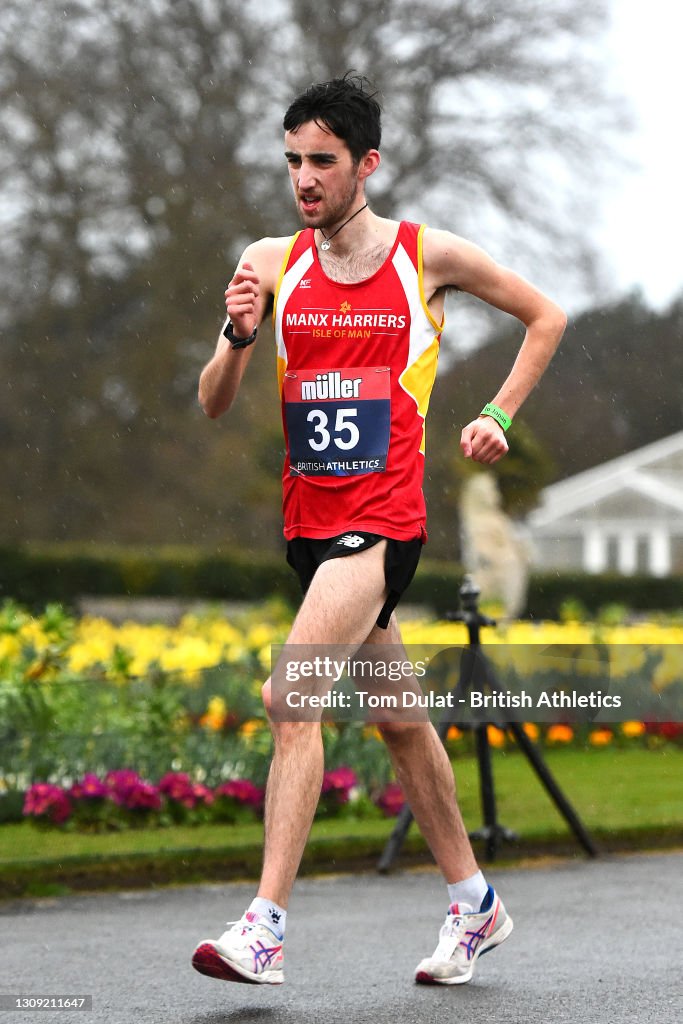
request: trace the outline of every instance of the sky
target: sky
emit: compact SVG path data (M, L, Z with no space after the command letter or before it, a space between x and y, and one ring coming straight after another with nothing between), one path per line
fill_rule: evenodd
M681 184L683 180L683 150L681 100L683 96L683 8L673 0L612 0L612 25L609 41L614 82L630 102L636 124L627 153L637 166L620 176L603 210L604 224L599 236L605 251L605 263L613 269L615 290L620 293L635 286L641 287L649 304L662 310L677 293L683 292L683 203L681 199Z

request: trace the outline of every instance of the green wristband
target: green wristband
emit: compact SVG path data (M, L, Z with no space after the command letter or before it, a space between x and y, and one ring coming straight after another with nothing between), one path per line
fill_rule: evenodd
M501 426L504 431L507 431L513 420L502 409L491 403L487 403L479 415L489 416L492 418Z

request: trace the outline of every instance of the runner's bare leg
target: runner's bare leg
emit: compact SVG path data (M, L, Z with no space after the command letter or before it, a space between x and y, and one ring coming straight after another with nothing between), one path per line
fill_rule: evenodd
M274 753L269 774L266 794L264 862L258 895L271 900L286 908L320 796L324 763L321 730L319 722L275 722L271 720L274 742ZM287 639L287 645L307 645L344 644L355 650L368 635L369 624L375 622L385 600L384 557L386 542L382 541L368 550L323 562L316 572ZM264 687L264 703L269 709L271 697L269 679Z
M479 870L457 801L454 775L446 752L431 722L396 723L377 723L388 749L396 776L419 827L448 884L470 877ZM375 626L367 639L366 644L403 644L396 616L392 615L388 629L384 630ZM407 656L397 655L398 660L408 660Z

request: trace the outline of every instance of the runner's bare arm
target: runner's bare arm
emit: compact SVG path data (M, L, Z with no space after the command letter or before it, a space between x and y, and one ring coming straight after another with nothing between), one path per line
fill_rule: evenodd
M512 418L538 382L548 365L562 337L566 324L566 316L559 306L519 275L498 264L479 247L449 232L427 229L424 236L424 271L425 293L428 300L447 287L457 287L516 317L526 326L526 335L510 373L496 394L492 396L482 396L482 405L489 401L498 406ZM490 465L499 460L508 450L504 432L493 418L479 416L462 430L461 446L464 456Z
M244 251L234 275L225 292L226 309L237 337L248 337L266 315L275 290L277 278L288 240L267 238L252 244ZM242 378L258 341L246 348L233 350L229 340L221 333L213 356L201 373L199 384L199 402L209 418L217 418L230 408L238 392Z

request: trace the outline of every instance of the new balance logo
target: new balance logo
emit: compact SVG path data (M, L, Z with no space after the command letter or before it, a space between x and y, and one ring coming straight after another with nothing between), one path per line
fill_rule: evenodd
M357 535L347 534L338 539L336 543L341 546L344 546L350 548L357 548L361 546L365 543L365 538Z
M305 289L311 287L311 279L302 279L299 284L299 288Z

